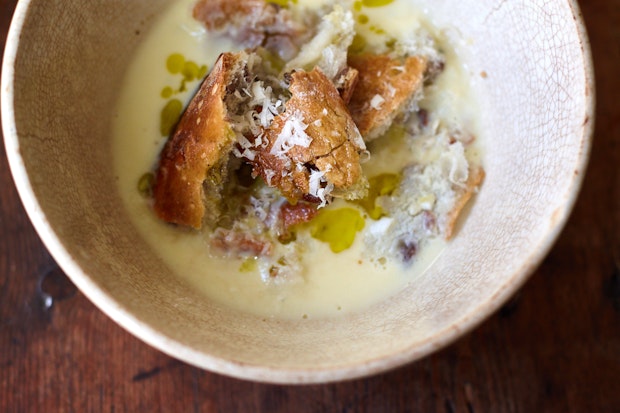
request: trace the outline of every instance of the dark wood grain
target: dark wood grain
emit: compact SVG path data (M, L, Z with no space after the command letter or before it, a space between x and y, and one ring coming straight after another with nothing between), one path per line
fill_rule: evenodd
M583 0L581 6L590 34L597 75L597 122L591 162L582 192L570 221L550 254L516 298L476 330L444 350L421 361L382 375L338 384L293 387L259 384L241 381L201 371L163 355L134 338L97 310L66 278L43 247L28 220L16 192L2 147L0 157L0 412L313 412L577 412L620 411L620 102L620 0ZM16 0L0 0L0 45L4 41Z

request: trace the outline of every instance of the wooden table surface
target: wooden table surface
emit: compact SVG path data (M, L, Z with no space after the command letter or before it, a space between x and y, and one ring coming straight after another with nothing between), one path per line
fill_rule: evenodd
M14 187L2 145L0 157L0 412L323 412L600 412L620 411L620 0L581 0L581 6L591 40L597 76L597 119L591 161L580 198L566 227L552 251L518 295L511 302L474 331L441 352L392 372L365 379L326 385L300 386L277 386L242 381L202 371L168 357L134 338L101 313L74 287L51 258L31 226ZM9 22L17 0L0 0L0 42L3 46Z

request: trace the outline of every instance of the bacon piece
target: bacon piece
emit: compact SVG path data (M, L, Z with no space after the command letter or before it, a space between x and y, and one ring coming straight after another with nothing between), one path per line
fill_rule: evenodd
M286 202L282 205L280 211L280 223L284 232L287 232L293 226L311 221L318 213L318 210L316 204L301 201L294 205Z
M228 255L237 256L271 256L273 253L274 245L265 238L258 235L247 232L241 232L233 230L229 230L222 228L215 230L211 239L211 246L220 250Z

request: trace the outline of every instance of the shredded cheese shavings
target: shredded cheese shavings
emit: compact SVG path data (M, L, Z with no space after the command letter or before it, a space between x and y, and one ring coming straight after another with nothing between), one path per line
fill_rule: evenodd
M391 97L393 98L394 97L396 93L396 89L392 84L388 83L386 86L389 92L390 96Z
M385 100L381 95L377 94L371 99L370 103L371 107L376 110L380 110L382 105L385 101Z
M274 170L268 169L264 170L266 183L270 186L271 186L272 180L275 175L276 174Z
M305 131L308 125L303 122L303 118L301 114L295 113L287 119L281 131L274 142L270 152L273 155L282 157L295 146L308 147L312 141L312 139Z
M327 205L328 198L333 190L334 186L332 183L328 183L325 177L326 171L312 170L310 174L309 181L309 188L308 193L316 198L320 199L321 203L318 207L321 208ZM326 184L325 188L322 184Z

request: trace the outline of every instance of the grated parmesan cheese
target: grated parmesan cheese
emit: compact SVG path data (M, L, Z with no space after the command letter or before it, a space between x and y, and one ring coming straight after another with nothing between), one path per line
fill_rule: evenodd
M327 183L325 176L329 169L325 171L312 170L310 174L309 181L309 188L308 193L313 196L320 199L321 203L317 208L321 208L327 205L328 198L333 190L334 186L332 183ZM323 183L327 185L323 188Z
M265 169L267 170L264 170L266 183L270 186L273 178L275 175L276 174L274 170L269 169Z
M251 161L256 160L256 148L266 148L269 143L264 137L265 129L269 127L277 115L285 111L284 97L274 94L275 83L267 78L253 80L244 87L240 87L232 94L236 100L231 103L235 109L229 114L237 137L237 147L233 149L233 154L239 158L245 158ZM251 142L247 137L250 135L255 137Z
M385 101L385 100L381 95L377 94L371 99L370 103L371 107L376 110L380 110L382 105Z
M320 171L312 170L310 174L309 181L309 194L314 196L318 196L318 192L321 187L321 182L323 182L325 173Z
M303 118L301 114L295 113L287 119L281 131L277 137L270 151L270 154L282 157L295 146L308 147L312 141L312 139L305 131L308 125L303 122Z

